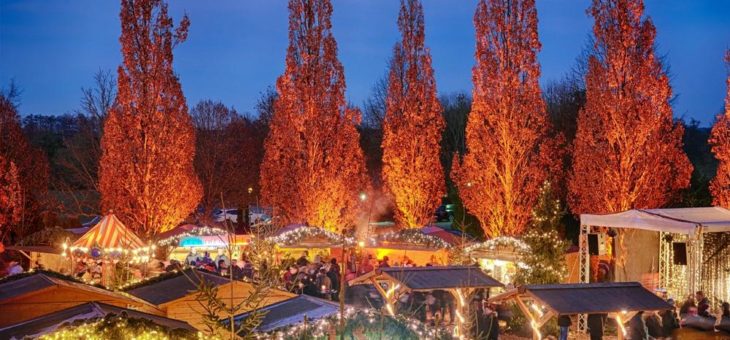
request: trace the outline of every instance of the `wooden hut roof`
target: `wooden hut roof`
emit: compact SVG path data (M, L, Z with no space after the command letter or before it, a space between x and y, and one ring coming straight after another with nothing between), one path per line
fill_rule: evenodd
M590 314L664 310L672 308L668 303L636 282L622 282L618 283L563 284L537 285L526 285L519 288L494 297L489 300L502 300L517 295L525 295L538 301L546 306L557 314Z
M376 279L383 279L397 282L411 290L427 290L461 288L479 288L502 287L503 284L486 274L479 268L475 266L432 266L428 267L396 267L380 268L370 273L366 274L351 281L351 284L366 283L371 283L370 279L374 276L380 277Z
M305 318L310 321L328 317L338 313L339 305L330 301L325 300L305 295L301 295L265 307L258 310L266 312L261 324L257 326L256 331L261 332L269 332L280 328L298 324L304 322ZM252 312L247 312L236 316L234 320L238 323L239 322L246 319ZM227 319L223 323L227 325Z
M194 328L185 322L171 319L125 308L115 306L99 302L89 302L45 315L0 329L0 338L5 339L23 339L27 337L35 338L54 331L64 323L95 318L102 318L109 314L121 315L123 313L130 317L147 319L161 326L171 329L183 329L195 332Z
M89 285L64 276L60 274L53 274L42 271L36 271L38 272L21 274L19 278L10 277L0 283L0 304L19 299L25 296L41 293L56 288L68 288L106 297L110 300L117 301L137 302L138 305L144 304L144 302L101 288Z
M162 276L140 283L129 288L124 292L158 306L181 298L188 295L197 289L197 284L199 283L198 276L190 269L170 274L162 274ZM228 283L229 279L213 273L197 270L197 274L204 280L212 283L216 285L222 285Z

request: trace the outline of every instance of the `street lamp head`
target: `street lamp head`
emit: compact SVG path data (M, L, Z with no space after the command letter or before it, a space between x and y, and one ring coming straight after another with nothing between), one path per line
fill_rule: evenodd
M365 201L367 200L367 196L365 192L361 192L359 196L359 197L361 201Z
M250 195L253 191L253 188L252 187L248 187L248 189L247 190Z

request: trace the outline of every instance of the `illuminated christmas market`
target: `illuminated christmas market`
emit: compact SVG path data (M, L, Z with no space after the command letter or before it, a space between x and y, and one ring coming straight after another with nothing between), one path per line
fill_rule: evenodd
M0 340L257 339L288 340L497 340L730 340L730 2L706 0L366 0L177 0L0 0Z

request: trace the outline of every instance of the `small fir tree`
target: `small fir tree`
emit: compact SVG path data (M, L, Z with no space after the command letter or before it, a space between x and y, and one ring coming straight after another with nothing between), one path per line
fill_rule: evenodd
M523 235L523 241L532 249L521 257L521 262L525 265L518 270L515 276L515 284L544 284L561 282L566 275L566 265L564 259L564 253L569 244L559 236L559 230L565 211L560 201L556 198L550 182L546 181L540 189L537 203L532 212L532 223L527 233Z

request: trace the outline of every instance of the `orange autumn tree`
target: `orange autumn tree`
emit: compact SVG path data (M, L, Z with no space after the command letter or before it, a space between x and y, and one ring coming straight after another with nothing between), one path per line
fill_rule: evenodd
M573 213L611 213L636 208L658 208L670 203L679 190L689 185L692 167L682 148L683 125L674 122L670 102L672 92L668 78L654 50L655 28L650 19L642 19L644 7L641 0L594 0L589 12L594 17L595 53L590 57L586 82L586 105L579 113L574 148L573 172L569 182L569 203Z
M10 173L10 164L13 164L16 170L20 203L13 206L13 217L16 213L20 214L18 219L11 218L12 228L4 231L9 234L1 235L8 242L7 236L12 236L13 241L37 231L43 227L43 213L46 209L49 178L49 166L46 153L42 150L33 146L26 137L22 129L15 101L19 95L16 87L12 83L8 91L0 91L0 158L5 159L6 175ZM0 210L6 209L11 210L10 206L4 207L0 206ZM11 201L17 203L15 196Z
M265 154L261 169L261 188L264 201L275 209L274 213L287 222L307 223L333 230L338 230L355 219L359 209L358 193L368 190L365 175L364 157L359 145L359 135L355 127L360 119L360 112L347 106L345 99L345 83L343 67L337 57L337 45L331 30L332 5L329 0L289 0L289 43L284 74L277 79L277 93L269 134L265 143Z
M713 204L719 206L730 209L730 49L725 53L725 61L728 67L728 77L726 81L727 91L725 101L725 113L718 116L711 132L710 141L715 158L719 160L716 176L710 183L710 190L713 196Z
M0 243L4 242L11 228L19 224L21 219L22 207L22 194L19 179L18 170L14 163L8 160L0 153Z
M173 47L185 40L189 24L187 17L183 18L177 28L173 30L173 22L167 12L167 5L160 0L122 0L120 14L122 30L120 41L122 46L123 62L118 69L118 94L114 105L105 121L100 164L100 181L101 203L103 211L113 210L126 224L140 233L149 236L173 228L194 210L201 196L201 187L193 168L193 159L195 151L195 134L180 84L173 70Z
M390 67L389 80L386 102L386 112L383 127L383 177L385 186L395 202L396 218L398 225L409 228L420 227L428 223L438 205L445 190L444 177L438 152L445 123L441 115L441 107L437 98L435 82L429 49L425 47L424 22L423 8L419 0L402 0L398 23L403 40L395 45Z
M454 161L452 175L466 208L478 218L487 237L521 234L531 217L531 212L539 194L539 188L548 175L547 167L544 163L551 151L547 147L541 148L548 130L548 121L539 85L540 68L536 57L541 47L537 33L537 15L534 0L479 0L474 18L476 33L476 64L473 69L473 102L466 129L466 140L467 152L461 163Z

